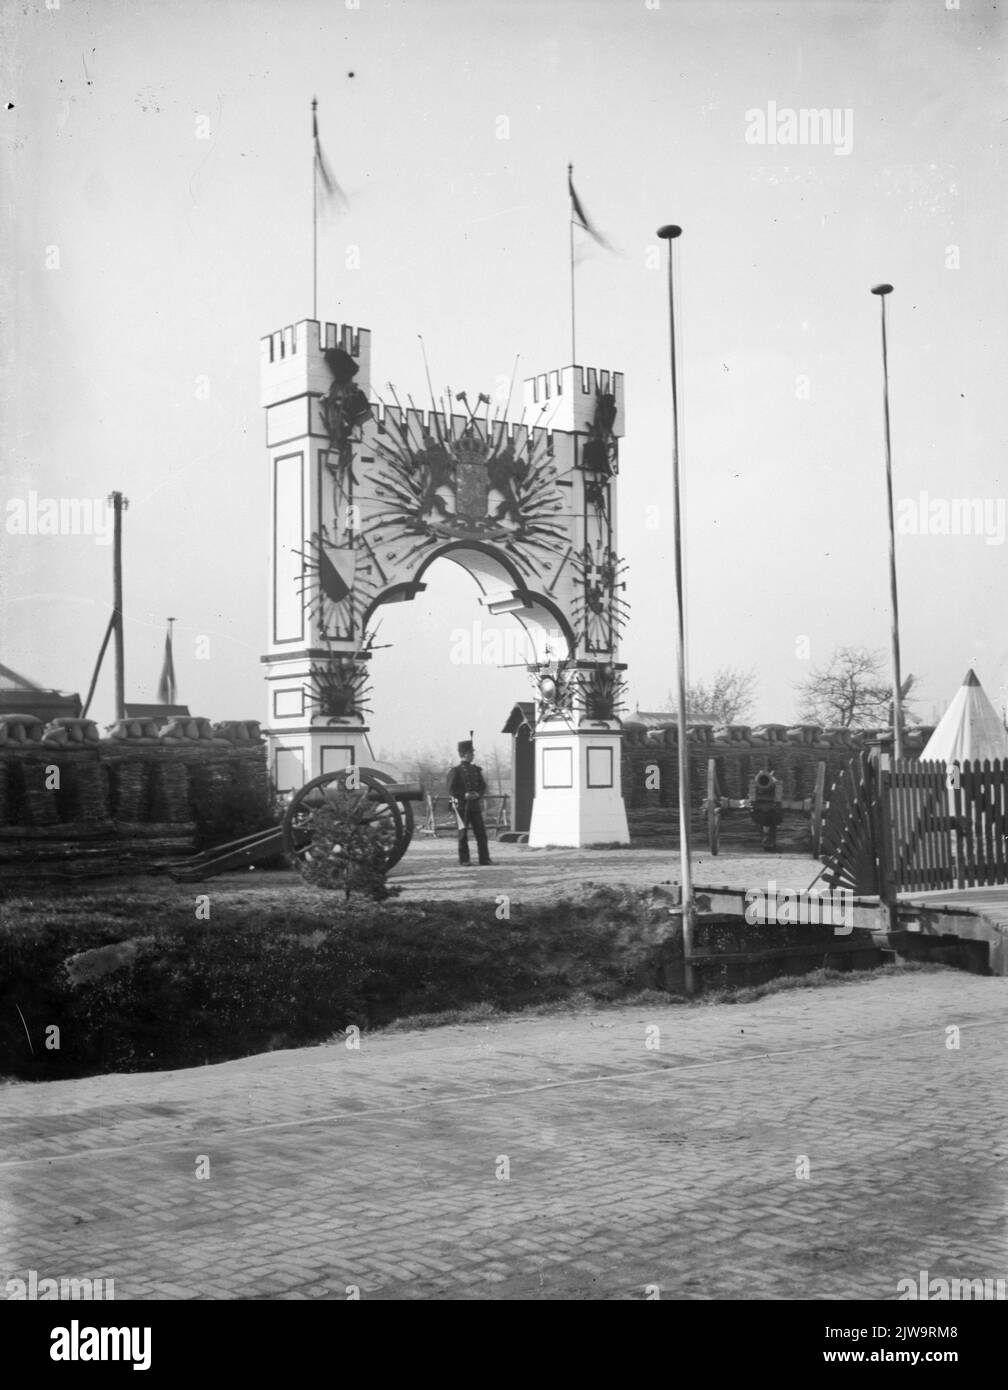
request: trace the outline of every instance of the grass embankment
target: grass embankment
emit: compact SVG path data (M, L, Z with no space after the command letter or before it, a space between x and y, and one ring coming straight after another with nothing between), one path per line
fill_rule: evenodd
M194 919L194 894L154 879L135 892L98 893L78 885L0 902L0 1075L40 1080L124 1071L160 1070L204 1064L328 1040L351 1026L413 1028L498 1019L506 1015L582 1011L630 1003L681 1004L681 933L667 894L609 887L587 889L553 905L513 906L511 920L498 920L494 902L372 903L298 889L251 901L238 889L214 891L211 921ZM745 1003L783 990L862 981L865 975L821 969L738 989L708 989L694 1004ZM906 965L874 972L942 967Z
M63 893L19 897L0 904L0 1073L34 1079L191 1066L324 1040L354 1024L364 1029L386 1025L405 1016L441 1016L471 1010L508 1012L570 998L606 1002L666 988L677 978L677 925L664 898L610 888L543 907L513 907L511 920L497 920L494 902L344 903L320 892L318 904L286 909L214 902L211 921L195 921L192 897L108 896L72 889Z

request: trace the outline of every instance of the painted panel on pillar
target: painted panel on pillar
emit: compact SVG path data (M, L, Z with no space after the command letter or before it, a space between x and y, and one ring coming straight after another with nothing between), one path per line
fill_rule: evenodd
M274 769L274 779L278 793L282 794L299 788L305 783L304 756L303 749L299 747L291 748L279 747L275 750Z
M611 747L596 747L588 746L587 751L587 787L592 788L611 788L613 784L613 751Z
M573 788L573 763L572 750L568 748L544 748L542 754L542 789L557 788Z
M273 717L278 718L303 717L305 712L304 705L304 691L302 687L274 691L273 706Z
M275 516L274 549L274 643L303 641L304 632L303 571L304 531L303 454L298 453L276 458L274 462L274 504Z

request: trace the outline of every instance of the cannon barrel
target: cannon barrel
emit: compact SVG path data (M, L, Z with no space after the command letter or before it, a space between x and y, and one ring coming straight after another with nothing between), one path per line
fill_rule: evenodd
M422 784L418 782L389 782L384 784L384 790L396 800L402 802L423 800L425 793Z

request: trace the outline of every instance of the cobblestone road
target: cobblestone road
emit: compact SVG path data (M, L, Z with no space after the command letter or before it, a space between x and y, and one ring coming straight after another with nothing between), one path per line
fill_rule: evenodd
M341 1298L355 1285L363 1298L635 1299L656 1284L663 1298L894 1298L900 1277L1006 1277L1008 980L945 972L897 975L771 996L749 1005L649 1007L362 1037L358 1051L339 1043L176 1072L0 1088L0 1277L112 1277L117 1298ZM960 1028L958 1050L946 1046L950 1026ZM210 1176L196 1177L203 1155Z

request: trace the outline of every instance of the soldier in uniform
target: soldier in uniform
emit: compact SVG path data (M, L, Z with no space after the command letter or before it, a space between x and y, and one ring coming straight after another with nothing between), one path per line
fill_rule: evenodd
M474 763L474 747L470 740L459 742L458 749L461 761L452 771L449 782L449 789L459 826L458 847L460 865L465 866L471 865L468 832L471 827L476 837L479 865L490 865L487 837L482 815L481 800L487 789L482 769Z

